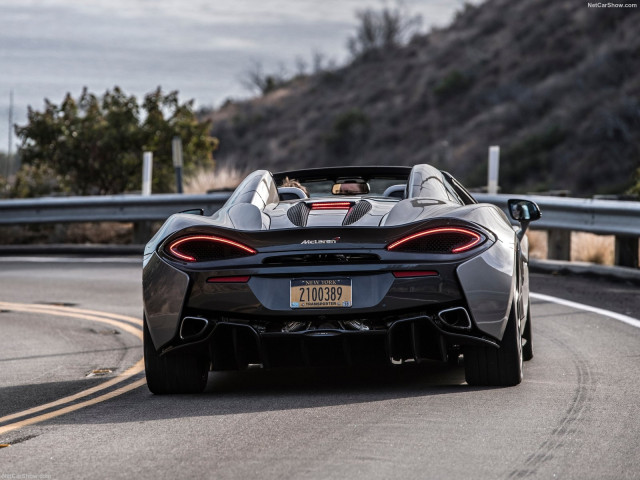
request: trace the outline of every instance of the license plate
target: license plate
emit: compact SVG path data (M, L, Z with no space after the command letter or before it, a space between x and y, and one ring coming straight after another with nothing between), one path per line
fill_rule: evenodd
M352 306L352 288L351 279L299 279L290 281L290 306L294 309L327 308L344 308Z

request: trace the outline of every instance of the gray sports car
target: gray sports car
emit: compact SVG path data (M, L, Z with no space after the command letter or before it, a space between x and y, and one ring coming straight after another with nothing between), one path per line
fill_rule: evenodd
M205 388L209 371L262 368L406 364L430 360L458 363L462 354L467 384L509 386L521 383L524 361L533 357L529 299L527 225L541 216L538 206L529 200L511 199L508 212L518 224L515 228L500 208L478 202L453 176L428 165L409 167L346 167L299 170L273 174L263 169L252 173L240 184L223 207L210 217L196 210L171 216L145 248L143 273L145 366L148 386L153 393L200 392Z

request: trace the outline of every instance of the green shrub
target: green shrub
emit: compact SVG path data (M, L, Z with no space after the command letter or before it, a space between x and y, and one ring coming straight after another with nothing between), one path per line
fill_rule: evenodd
M206 166L213 168L212 152L217 146L217 139L209 137L210 124L198 122L193 110L193 101L179 104L177 92L163 93L160 88L146 95L142 104L116 87L99 98L85 89L77 100L68 93L59 107L46 99L44 112L29 109L27 124L15 129L22 142L19 152L24 170L18 173L17 195L39 195L60 190L72 194L112 194L141 189L142 151L154 152L153 191L157 193L173 191L175 185L171 141L174 136L182 137L185 174L189 174L194 168ZM55 185L44 182L47 177L56 178ZM40 186L32 183L41 176L43 181Z
M640 167L636 170L635 175L635 185L630 188L627 192L629 194L635 195L639 195L640 197Z
M520 141L510 146L505 150L501 160L500 173L500 183L505 191L512 191L518 185L533 185L540 182L546 175L551 165L550 155L552 150L566 139L568 134L564 129L556 125L552 125L539 132L528 135Z
M472 86L473 82L472 77L457 70L454 70L447 75L434 87L433 92L439 101L444 101L457 95L459 95L467 91Z
M368 138L370 130L370 121L367 115L357 108L353 108L339 115L334 121L331 132L326 137L326 143L330 152L336 156L344 156L350 154Z

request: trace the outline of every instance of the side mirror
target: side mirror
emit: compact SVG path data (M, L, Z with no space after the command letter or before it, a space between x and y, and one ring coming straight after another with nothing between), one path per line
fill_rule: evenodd
M201 216L204 215L204 210L201 208L198 208L194 209L190 209L179 212L185 214L197 215Z
M508 209L511 217L520 223L521 227L520 231L518 233L518 238L522 239L531 221L535 221L541 218L541 211L537 204L533 201L520 199L510 199L508 202Z

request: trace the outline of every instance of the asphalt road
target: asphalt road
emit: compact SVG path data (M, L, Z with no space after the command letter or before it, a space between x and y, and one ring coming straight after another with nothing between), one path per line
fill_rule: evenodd
M0 478L314 478L411 479L476 478L640 478L640 329L598 314L537 299L533 301L535 359L525 365L525 382L515 388L472 388L464 384L463 368L434 364L405 369L341 371L292 370L210 374L207 392L198 396L154 396L148 392L136 364L142 356L139 337L141 310L140 266L136 263L16 262L2 260L0 270L0 443L11 445L0 449ZM533 274L532 291L596 305L640 318L638 286L598 280Z

